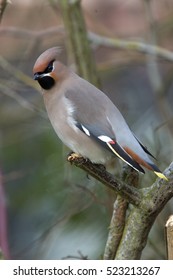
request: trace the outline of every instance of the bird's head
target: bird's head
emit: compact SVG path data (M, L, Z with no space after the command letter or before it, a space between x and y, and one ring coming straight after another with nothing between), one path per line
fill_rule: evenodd
M34 66L33 69L34 79L37 80L41 87L45 90L53 89L52 88L56 82L60 80L64 77L67 67L57 60L62 50L58 47L54 47L47 50L40 55L36 61Z

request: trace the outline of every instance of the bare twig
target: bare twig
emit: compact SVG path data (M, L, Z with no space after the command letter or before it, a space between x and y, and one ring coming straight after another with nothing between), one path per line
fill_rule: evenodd
M97 34L92 32L88 32L88 37L90 41L94 44L98 46L104 46L110 48L117 48L129 51L135 51L140 53L154 55L158 57L172 62L173 60L173 52L170 51L164 48L142 42L135 41L129 40L124 40L116 38L111 38L103 36ZM0 35L3 36L12 36L16 38L26 39L30 40L31 38L34 39L39 39L43 40L46 38L46 41L48 37L57 36L57 34L60 34L64 36L64 27L62 26L57 27L53 27L43 30L37 31L33 31L16 27L2 27L0 30Z
M67 46L68 50L68 54L73 57L74 57L76 66L78 71L79 75L98 87L100 87L100 82L96 68L95 62L93 59L92 53L90 48L89 41L87 36L87 32L84 19L82 13L81 4L80 6L81 0L61 0L59 1L64 21L64 24L66 28L68 44Z
M163 48L144 43L145 42L140 42L127 40L123 40L115 38L110 38L99 35L92 32L89 32L88 35L90 40L94 43L99 46L100 45L111 48L117 48L131 51L135 51L141 53L147 54L156 55L159 57L169 61L173 61L173 52L167 50Z
M17 79L21 81L25 84L32 87L33 89L34 87L37 91L39 87L36 84L33 80L33 79L26 75L21 71L15 67L13 66L6 60L1 56L0 57L0 65L3 69L7 71L11 74Z
M25 98L20 95L13 90L12 90L8 87L2 84L0 84L1 93L2 93L12 98L17 101L18 104L24 108L40 115L42 118L47 119L47 114L42 110L41 110L36 106L30 102Z
M64 35L64 28L63 26L55 27L51 27L44 30L34 31L22 28L11 26L7 26L9 27L1 27L0 31L0 35L3 36L13 37L21 39L29 39L27 40L34 39L42 39L46 38L46 41L49 37L56 36L59 34Z
M104 167L104 166L91 163L90 161L80 157L72 156L76 154L73 154L72 152L71 156L68 157L68 161L78 167L82 169L102 183L124 197L125 198L130 202L135 205L139 205L140 201L141 203L141 198L140 191L133 187L125 183L114 177L109 173L108 173Z
M81 251L78 251L78 256L74 256L70 255L67 256L62 258L62 260L71 259L85 260L89 259L88 258L88 256L82 254Z
M8 4L12 2L9 0L0 0L0 21L1 23L2 19L5 9L7 5Z
M150 81L154 91L156 93L159 91L162 86L162 82L160 72L158 67L157 58L157 54L148 54L146 57L146 59L147 63L146 63L148 71ZM155 29L155 22L153 16L151 5L151 0L143 0L145 5L146 14L147 20L149 23L148 42L153 45L157 45L157 41Z

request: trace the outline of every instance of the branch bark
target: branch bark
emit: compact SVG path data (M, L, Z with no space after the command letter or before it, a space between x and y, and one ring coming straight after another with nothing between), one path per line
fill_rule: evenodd
M122 197L119 195L118 194L117 198L114 203L112 216L109 228L108 236L105 248L103 259L106 260L113 260L115 257L116 252L118 248L120 241L121 240L125 224L126 213L127 207L128 209L128 204L127 200Z
M12 3L8 0L0 0L0 23L2 20L2 18L6 8L7 4Z
M124 40L116 38L110 38L96 34L92 32L89 32L88 35L90 40L94 43L99 46L100 45L111 48L117 48L126 50L131 51L136 51L140 53L154 55L169 61L173 61L173 52L170 51L160 47L142 42L133 41L129 40Z
M164 172L167 177L169 181L168 182L164 180L158 179L155 182L151 187L142 189L142 195L141 204L137 207L132 207L124 229L124 232L115 257L116 260L129 259L140 259L142 251L145 246L147 242L148 235L153 224L157 216L161 211L169 200L173 197L173 161L168 168Z
M81 0L72 0L74 1L66 0L61 0L59 1L64 21L64 24L66 28L68 44L67 46L69 51L68 53L72 56L74 56L75 61L79 75L90 82L100 88L100 81L97 72L96 67L91 51L89 41L87 37L87 33L82 11L80 4Z
M103 259L108 260L112 260L114 259L120 242L122 237L126 220L126 213L129 204L127 200L122 197L122 196L118 195L116 200L114 204L112 218L110 223L108 236L105 248ZM124 165L122 174L121 179L125 182L131 186L137 187L139 182L139 177L138 172L133 169L129 166L128 165Z
M140 190L137 190L137 189L114 177L113 176L113 175L106 171L105 167L103 165L90 163L92 162L87 159L82 158L84 157L77 157L76 154L72 153L69 157L68 155L68 161L78 167L82 169L90 175L102 183L106 186L110 188L133 204L137 206L141 203L141 195Z
M104 46L110 48L118 48L123 50L132 51L138 52L144 54L148 54L156 56L159 58L172 62L173 60L173 52L168 50L164 48L142 42L135 41L129 40L124 40L116 38L111 38L100 35L93 32L88 32L87 36L89 41L91 41L94 45L99 46ZM1 27L0 31L0 35L3 36L7 36L24 39L44 40L46 38L54 36L60 35L64 36L64 30L63 26L47 28L48 29L37 31L31 31L26 29L10 26L8 27Z
M127 218L122 237L118 247L115 259L130 259L139 259L146 244L149 232L157 216L166 204L173 196L173 161L170 165L164 172L169 181L167 181L160 179L156 179L155 183L150 187L138 190L132 186L130 186L114 177L103 168L103 166L91 163L90 161L85 159L81 157L77 157L72 155L73 156L68 157L68 161L72 164L82 169L102 183L106 186L114 190L118 194L124 198L133 205L130 210L128 218ZM114 237L114 242L116 242L116 234Z
M167 252L168 260L173 260L173 215L171 215L168 220L165 226L166 240L167 248Z

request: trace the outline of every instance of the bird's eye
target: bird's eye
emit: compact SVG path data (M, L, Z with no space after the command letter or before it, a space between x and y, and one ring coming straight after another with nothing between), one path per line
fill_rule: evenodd
M52 60L48 65L44 72L44 73L48 73L52 72L53 68L53 64L54 60Z

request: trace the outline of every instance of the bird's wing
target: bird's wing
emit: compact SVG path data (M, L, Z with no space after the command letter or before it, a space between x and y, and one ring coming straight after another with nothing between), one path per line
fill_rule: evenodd
M80 78L76 74L74 81L73 79L73 88L69 87L66 88L65 96L72 104L74 106L73 115L77 127L84 133L89 137L96 141L106 149L107 149L113 154L117 156L138 171L145 173L143 169L140 165L144 166L148 169L153 170L156 174L158 176L165 179L165 177L158 168L151 160L148 155L152 156L151 154L141 142L134 136L120 112L107 96L101 91L86 81ZM69 85L72 84L69 79Z
M131 166L138 171L145 173L144 171L138 163L134 160L132 158L123 148L116 140L115 137L109 137L111 136L107 133L105 133L104 129L100 129L98 125L93 125L85 124L85 125L79 122L77 122L76 125L79 129L89 137L90 137L97 142L103 147L108 150L112 153Z
M118 110L105 94L96 88L86 81L78 77L75 83L73 88L71 88L65 92L65 97L71 102L74 107L73 117L74 117L77 126L81 131L108 150L113 154L117 156L135 169L143 173L145 172L142 168L125 150L119 141L118 141L114 130L113 130L108 117L109 110L117 110L118 117L121 117L121 122L125 122L122 116ZM119 121L115 119L114 122Z
M156 159L150 152L147 148L147 147L143 145L139 139L137 138L135 134L133 134L136 139L144 151L146 153L156 160Z

